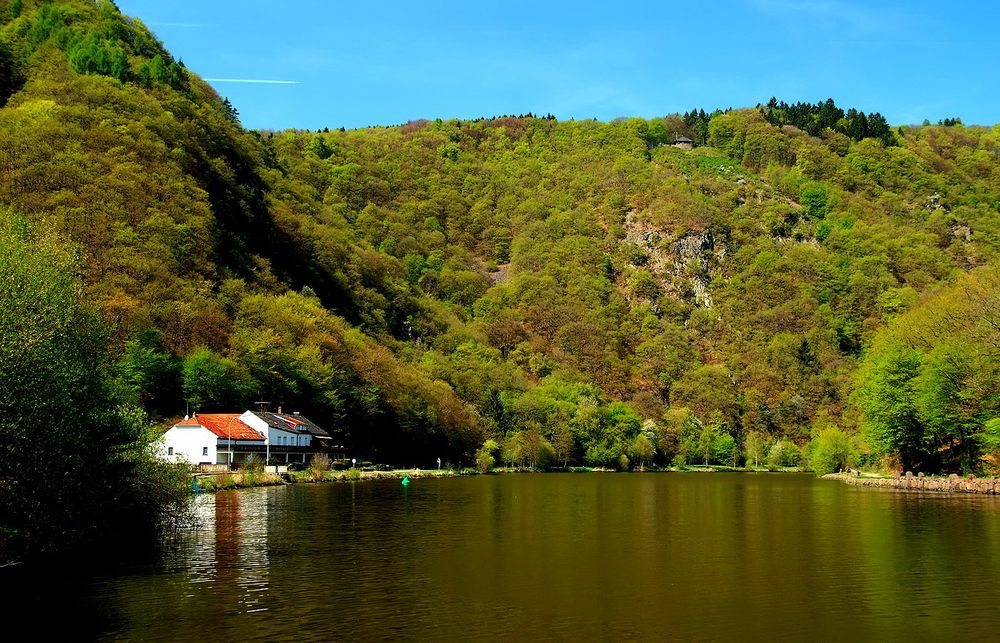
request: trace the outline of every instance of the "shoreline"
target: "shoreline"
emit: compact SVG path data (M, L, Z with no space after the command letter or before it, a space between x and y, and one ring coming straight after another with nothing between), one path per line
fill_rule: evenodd
M1000 495L1000 481L996 477L978 478L971 476L964 478L960 477L956 474L952 474L946 477L915 475L909 473L895 477L871 477L845 473L825 474L821 479L840 481L844 483L862 487L879 488L915 492L954 493L989 495Z
M321 479L314 478L308 470L277 474L265 472L235 472L192 475L192 481L197 481L204 493L270 486L284 486L298 484L319 484L389 480L443 478L490 475L504 475L534 473L572 473L576 474L597 473L617 474L646 473L811 473L800 469L786 468L778 469L726 467L715 465L695 465L682 468L672 467L652 467L641 470L623 471L607 468L577 467L557 468L545 471L530 468L498 467L485 474L475 469L394 469L386 471L369 471L351 470L327 471Z

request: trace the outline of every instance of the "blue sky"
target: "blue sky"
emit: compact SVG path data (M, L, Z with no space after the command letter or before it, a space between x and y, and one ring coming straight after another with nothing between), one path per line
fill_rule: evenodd
M993 124L1000 121L1000 2L793 0L745 0L576 3L509 0L486 2L343 2L314 0L117 0L122 12L141 18L188 67L205 78L286 81L281 83L210 82L238 108L244 125L253 128L349 128L400 123L419 118L469 118L522 112L553 113L560 119L650 117L691 109L751 106L775 96L786 101L834 99L842 106L882 112L893 125L958 116L966 123Z

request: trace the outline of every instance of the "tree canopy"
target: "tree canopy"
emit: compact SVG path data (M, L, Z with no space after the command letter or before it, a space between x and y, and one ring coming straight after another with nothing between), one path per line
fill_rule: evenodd
M738 462L752 450L754 462L782 466L801 460L801 447L829 427L867 436L874 451L914 466L981 467L992 446L983 430L997 415L990 397L987 343L914 336L929 299L993 274L1000 250L1000 129L948 123L892 129L879 114L838 107L833 101L789 105L776 99L751 109L693 111L651 119L566 121L529 114L468 120L426 120L355 130L246 132L233 106L174 58L139 20L122 16L110 1L0 2L0 133L0 203L36 228L51 230L79 250L82 298L99 318L108 371L124 396L165 426L185 412L241 408L262 397L306 413L366 457L416 466L442 456L470 464L487 439L528 461L548 459L547 443L562 462L631 467L654 463ZM699 144L689 152L664 145L683 135Z

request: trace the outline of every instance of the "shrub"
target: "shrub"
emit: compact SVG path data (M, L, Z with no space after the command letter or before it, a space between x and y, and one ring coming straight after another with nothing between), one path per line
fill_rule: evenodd
M476 455L476 462L479 472L483 474L489 474L495 464L493 454L481 448Z
M253 455L249 455L245 461L240 466L240 471L245 473L262 472L264 469L264 459Z
M316 454L310 461L308 469L308 473L310 478L317 481L325 479L327 473L331 468L331 459L325 454Z
M542 438L538 445L535 460L535 467L540 470L546 470L551 468L556 465L557 461L556 451L550 442Z
M820 475L831 473L846 469L856 465L858 454L851 437L836 427L832 427L824 430L814 439L810 446L810 465L815 472Z
M483 474L489 473L496 463L494 454L501 448L494 440L486 440L476 454L476 462L478 470Z
M767 454L767 464L768 468L773 470L783 467L796 467L801 464L802 456L801 451L798 446L789 440L784 438L772 445Z

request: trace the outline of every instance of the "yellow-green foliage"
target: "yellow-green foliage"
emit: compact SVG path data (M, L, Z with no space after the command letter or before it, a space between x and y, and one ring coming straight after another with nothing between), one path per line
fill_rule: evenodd
M997 455L996 422L1000 415L1000 360L996 357L1000 339L1000 268L992 264L963 274L955 285L933 293L879 332L858 373L858 388L855 395L862 413L862 427L878 454L897 456L908 469L979 471L983 455L993 459Z
M645 418L672 424L680 409L741 445L748 430L802 445L820 414L852 431L858 414L849 405L859 358L879 329L914 305L921 293L952 283L964 270L996 261L1000 247L999 130L953 124L893 130L878 115L839 110L832 102L644 119L567 122L535 117L426 121L349 131L253 133L242 130L230 106L191 72L181 69L143 26L125 21L110 4L77 0L55 4L28 1L0 31L11 55L0 53L0 82L10 98L0 111L0 202L73 240L83 257L87 293L110 329L118 379L152 414L176 417L187 404L204 411L247 407L255 399L280 400L339 432L335 439L390 461L430 463L442 455L469 462L486 437L504 441L519 432L535 445L551 443L560 461L614 464L631 451ZM697 454L702 431L689 422L656 449L656 459L712 460L717 435ZM690 152L661 146L679 134L705 144Z

